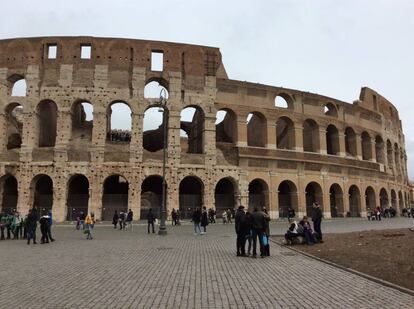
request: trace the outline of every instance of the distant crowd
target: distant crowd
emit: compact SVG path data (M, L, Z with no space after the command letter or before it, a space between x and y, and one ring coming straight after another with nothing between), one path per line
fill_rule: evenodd
M122 142L130 142L131 140L131 131L127 130L114 129L114 130L109 131L107 134L107 139L111 141Z

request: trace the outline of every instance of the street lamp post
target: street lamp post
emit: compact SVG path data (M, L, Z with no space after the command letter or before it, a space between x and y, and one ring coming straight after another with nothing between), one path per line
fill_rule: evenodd
M166 159L168 143L168 136L167 138L168 130L168 110L166 106L167 104L167 99L166 90L163 88L160 93L160 103L163 109L163 157L162 180L162 204L160 225L158 235L167 235L166 222L166 218L167 214L166 203Z

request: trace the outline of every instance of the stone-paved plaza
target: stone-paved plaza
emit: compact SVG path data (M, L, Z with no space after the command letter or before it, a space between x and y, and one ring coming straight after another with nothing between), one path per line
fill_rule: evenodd
M168 226L168 235L163 237L155 234L148 235L144 224L135 225L132 231L116 231L108 225L96 225L94 240L86 240L81 231L76 231L72 225L54 226L55 243L47 244L28 245L22 240L0 241L0 308L304 308L413 308L414 297L294 252L271 242L271 257L263 259L235 257L235 244L234 225L209 225L207 235L194 236L191 224L174 227ZM325 221L323 226L326 232L364 229L414 226L414 220L398 218L379 222L369 222L359 219ZM285 229L286 223L272 223L272 231L277 234Z

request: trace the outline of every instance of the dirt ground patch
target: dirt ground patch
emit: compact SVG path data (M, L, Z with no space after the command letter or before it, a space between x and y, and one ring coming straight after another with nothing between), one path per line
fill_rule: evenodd
M407 229L394 229L390 230L376 230L357 232L338 234L324 234L324 243L312 246L302 245L295 245L294 248L338 264L396 284L412 290L414 290L414 232Z

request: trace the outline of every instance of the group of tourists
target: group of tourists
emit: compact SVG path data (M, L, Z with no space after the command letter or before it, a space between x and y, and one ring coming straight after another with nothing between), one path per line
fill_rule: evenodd
M382 218L391 218L396 216L396 211L393 207L385 208L378 206L373 209L367 208L367 219L370 221L375 221L373 220L380 221L381 221Z
M207 232L206 228L209 223L209 220L207 211L206 207L202 207L202 211L197 207L193 212L191 221L193 222L194 228L194 235L202 235L207 233Z
M45 212L40 217L37 208L33 208L29 210L28 215L24 218L15 210L7 214L2 212L0 214L0 240L11 239L13 234L13 239L27 239L27 244L30 244L31 239L33 244L36 244L36 237L37 223L40 223L41 239L41 244L52 242L54 241L51 231L52 225L53 223L51 211Z
M414 218L414 207L410 207L412 208L403 208L402 211L402 216L405 217L410 218Z
M128 212L124 212L122 211L118 214L117 210L115 210L112 221L112 223L114 227L114 229L117 229L118 224L119 226L119 230L124 230L128 227L132 227L133 216L133 212L130 208Z
M257 240L259 240L260 255L262 258L270 256L269 238L270 234L269 221L270 223L270 217L265 206L260 211L258 207L254 208L252 213L244 211L244 206L239 206L235 215L235 228L237 236L236 243L236 255L244 257L250 256L256 259L257 255ZM246 253L246 241L248 246Z
M180 221L181 217L181 211L180 213L179 209L175 210L174 207L171 212L172 224L173 225L181 225Z
M312 214L313 230L307 216L304 216L298 224L296 221L291 221L288 229L284 236L285 238L286 244L291 245L295 243L301 237L303 237L307 245L313 245L319 242L323 242L321 227L322 217L322 212L318 203L316 201L312 206Z
M130 142L131 140L131 131L126 130L114 129L107 133L108 136L107 136L110 141L123 142Z
M232 219L234 216L234 215L231 209L228 209L223 211L222 216L223 224L232 223Z

